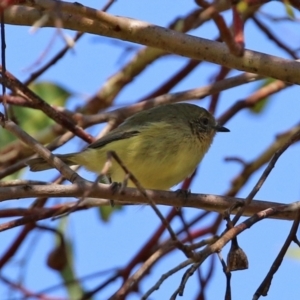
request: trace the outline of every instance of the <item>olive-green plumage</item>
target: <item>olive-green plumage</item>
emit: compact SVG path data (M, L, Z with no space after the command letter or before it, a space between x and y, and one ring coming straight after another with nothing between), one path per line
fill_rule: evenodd
M164 190L172 187L191 175L211 145L214 136L217 131L226 132L230 130L219 125L211 114L205 109L192 104L181 103L177 104L168 104L137 113L128 119L118 127L105 136L91 144L88 148L81 152L62 155L56 155L68 165L81 165L90 171L100 174L107 159L107 151L115 151L126 166L139 181L144 188ZM39 171L52 168L43 158L37 158L27 161L31 171ZM123 182L125 173L117 163L113 161L109 174L113 182ZM127 186L135 186L130 181Z

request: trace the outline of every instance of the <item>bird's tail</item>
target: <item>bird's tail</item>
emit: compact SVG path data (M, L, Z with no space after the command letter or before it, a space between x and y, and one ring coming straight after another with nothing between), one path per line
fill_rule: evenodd
M43 158L35 158L26 162L26 164L31 168L29 169L34 172L51 169L54 168L46 162ZM74 160L76 156L75 152L70 154L60 155L55 155L59 158L65 163L70 166L72 165L76 165L76 163Z

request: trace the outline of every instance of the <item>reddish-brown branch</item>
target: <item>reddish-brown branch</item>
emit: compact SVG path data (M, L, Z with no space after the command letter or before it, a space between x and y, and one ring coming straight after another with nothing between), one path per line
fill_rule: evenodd
M244 51L244 45L245 44L241 43L240 37L241 35L240 31L241 25L241 21L236 20L238 19L234 14L234 22L237 22L237 28L238 32L237 33L238 37L236 37L236 38L238 42L237 43L231 31L227 26L223 18L219 13L217 9L214 4L210 4L203 0L198 0L197 2L200 6L205 8L207 12L212 18L216 25L219 31L220 36L222 40L227 46L230 52L235 55L238 56L242 56Z
M34 103L37 107L39 109L45 113L45 114L56 122L72 132L76 135L80 137L87 142L91 143L94 139L81 128L75 124L67 117L53 108L36 94L33 92L26 86L10 73L7 70L5 73L6 79L4 83L0 77L0 81L17 94L20 93L26 97L30 101ZM2 67L0 65L0 72L3 73Z
M16 283L8 279L2 275L0 275L0 280L1 280L11 287L12 289L20 291L24 296L24 298L36 299L43 300L63 300L66 298L55 297L51 296L47 296L43 294L34 293L23 286L19 283Z
M236 6L235 5L232 7L233 17L233 35L236 45L239 45L240 49L244 49L245 45L244 32L244 21L243 21L240 13Z
M212 95L211 98L210 104L208 110L213 114L215 114L216 109L220 94L221 93L216 93ZM217 75L214 80L214 82L218 82L219 81L224 80L231 70L231 69L226 68L221 66L219 71Z
M249 205L254 197L260 189L264 183L271 172L280 156L294 143L300 140L300 130L294 134L280 149L278 149L271 160L261 176L245 200L245 205L239 209L238 213L237 213L232 221L233 225L236 224L239 219L243 214L244 210L245 210L247 205Z
M155 90L146 96L142 97L138 102L140 102L153 98L160 96L160 95L168 93L171 89L181 81L195 69L201 62L201 61L191 59L188 62L183 68L169 78L168 80Z
M21 245L29 233L34 227L34 226L33 222L32 224L28 224L23 228L22 229L18 236L8 248L8 249L4 255L0 258L0 269L12 258L19 249Z

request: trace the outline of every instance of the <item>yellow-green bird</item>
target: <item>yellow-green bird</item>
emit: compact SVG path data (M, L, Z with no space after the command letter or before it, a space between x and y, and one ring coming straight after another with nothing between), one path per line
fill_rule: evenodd
M228 132L228 129L218 124L213 116L205 109L192 104L183 103L167 104L137 113L127 119L121 125L93 143L87 148L81 152L60 155L56 155L68 165L80 165L93 172L100 174L107 159L107 151L115 151L128 169L137 179L144 188L149 189L167 190L191 175L209 148L216 132ZM39 171L53 168L43 158L36 158L27 161L31 171ZM113 182L123 182L125 173L114 160L108 174ZM127 186L134 187L133 183L129 181Z

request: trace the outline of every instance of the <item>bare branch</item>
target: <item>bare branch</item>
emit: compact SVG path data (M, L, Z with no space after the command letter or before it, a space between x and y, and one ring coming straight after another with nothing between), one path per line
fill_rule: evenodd
M87 7L61 1L60 6L61 12L60 16L64 24L64 28L78 31L82 31L129 41L160 49L171 53L195 59L207 61L227 67L278 79L291 83L300 84L299 62L285 59L249 50L245 50L243 57L237 57L229 52L227 46L223 44L174 31L137 20L114 16ZM20 6L14 6L5 10L5 20L8 24L23 25L30 26L42 16L40 11L34 8L28 8ZM56 2L51 0L35 0L39 6L49 10L55 6ZM55 27L55 19L50 18L43 26L48 27Z

